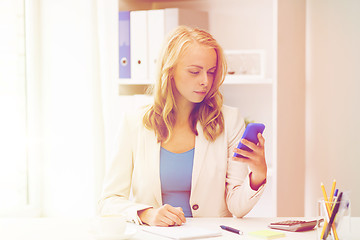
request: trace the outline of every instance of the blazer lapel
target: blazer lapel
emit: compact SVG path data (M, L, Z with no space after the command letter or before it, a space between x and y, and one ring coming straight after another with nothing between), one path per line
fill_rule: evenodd
M149 175L152 180L150 184L151 184L152 188L148 190L152 190L158 206L162 206L161 186L160 177L160 143L158 143L155 135L153 131L147 130L146 129L145 140L145 144L147 149L145 149L145 154L147 154L147 156L143 156L148 158L148 163L147 167Z
M192 190L196 188L195 187L197 183L198 178L199 178L202 166L204 164L206 153L208 149L209 143L206 139L204 135L202 127L200 123L198 121L197 126L198 136L196 136L195 141L195 149L193 166L192 181Z

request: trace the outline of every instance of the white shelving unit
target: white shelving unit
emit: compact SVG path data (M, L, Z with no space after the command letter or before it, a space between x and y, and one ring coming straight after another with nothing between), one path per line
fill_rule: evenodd
M236 76L228 75L225 79L223 84L255 84L253 85L260 84L272 84L272 79L270 78L249 78Z
M268 78L269 79L261 78L250 78L234 76L229 75L229 76L226 77L223 84L236 84L234 85L243 84L267 84L271 85L272 83L272 79ZM151 85L148 80L143 80L125 79L119 79L117 80L119 85Z
M292 60L282 58L285 53L285 48L279 48L278 41L280 30L291 28L292 21L285 27L279 24L279 16L285 15L282 21L292 17L285 14L288 9L292 10L297 3L290 3L283 0L256 0L252 1L242 0L226 0L222 1L210 0L206 1L202 0L171 1L163 0L159 1L123 0L118 0L118 10L136 10L170 8L187 8L207 11L209 15L209 31L219 42L225 50L235 50L258 49L265 52L265 69L264 78L250 78L228 75L221 89L224 96L224 104L239 108L243 112L243 116L251 120L264 123L266 127L264 134L266 141L265 149L268 168L268 184L263 196L248 216L270 217L281 216L302 216L302 207L297 205L303 197L303 190L288 187L302 181L289 179L285 182L277 182L280 175L282 179L288 175L278 172L280 163L302 157L304 149L300 143L298 149L286 148L286 154L278 158L278 151L287 147L288 141L294 141L296 145L303 140L302 136L297 137L292 135L294 127L300 130L304 127L301 121L292 123L281 119L285 116L305 117L303 113L295 107L288 106L286 101L293 102L301 98L304 89L298 88L289 88L287 83L293 79L285 79L283 75L278 77L280 73L294 70L303 73L296 67L291 67ZM145 81L137 81L133 79L117 79L116 81L121 93L119 99L124 108L128 108L129 98L133 93L126 94L128 89L142 89L138 87L152 85ZM284 197L293 202L287 208L282 202ZM298 47L290 41L290 52ZM284 70L280 70L280 65L287 65L291 68ZM296 172L296 163L288 169ZM290 139L280 142L278 136ZM282 98L284 92L289 96L286 100ZM287 37L286 32L279 37ZM281 12L279 5L282 5ZM293 117L289 117L290 122Z

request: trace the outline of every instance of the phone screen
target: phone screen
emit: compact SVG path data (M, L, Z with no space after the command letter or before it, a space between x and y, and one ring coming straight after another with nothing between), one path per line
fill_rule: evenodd
M259 142L258 139L257 134L260 133L262 134L265 128L265 125L261 123L249 123L247 126L241 139L245 139L244 138L256 144ZM240 141L237 148L245 150L250 152L253 151L246 146L241 143L241 141ZM234 152L234 156L239 157L248 158L236 153L235 154Z

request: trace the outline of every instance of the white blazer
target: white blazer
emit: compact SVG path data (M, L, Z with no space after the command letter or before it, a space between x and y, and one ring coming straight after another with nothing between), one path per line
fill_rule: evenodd
M224 132L213 142L207 141L203 133L201 125L197 125L198 137L196 135L190 201L193 217L225 217L232 216L241 217L248 213L256 203L263 192L265 184L255 191L250 188L248 166L240 162L231 160L233 150L237 145L244 131L245 124L237 109L223 105L222 110L225 122ZM142 123L143 110L126 114L121 124L113 157L104 180L103 192L99 202L98 215L126 215L129 221L141 224L136 211L151 207L157 208L163 205L162 201L160 177L159 171L160 147L154 132L145 128Z

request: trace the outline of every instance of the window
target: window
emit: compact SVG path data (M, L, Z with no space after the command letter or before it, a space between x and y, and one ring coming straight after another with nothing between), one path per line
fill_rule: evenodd
M0 120L0 189L1 193L0 206L0 215L13 215L16 209L21 209L28 204L28 186L27 137L27 127L26 66L25 59L26 55L25 40L25 5L24 0L0 0L0 30L1 32L0 45L0 111L1 115Z

